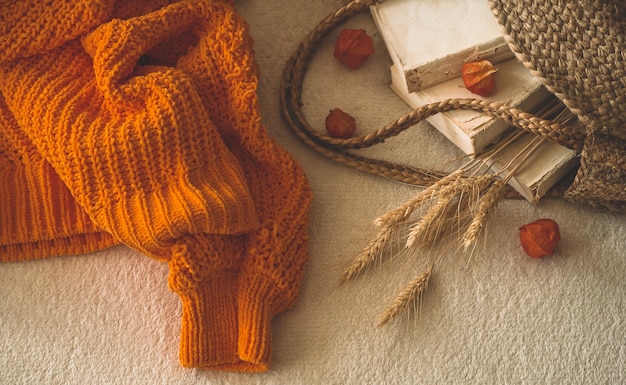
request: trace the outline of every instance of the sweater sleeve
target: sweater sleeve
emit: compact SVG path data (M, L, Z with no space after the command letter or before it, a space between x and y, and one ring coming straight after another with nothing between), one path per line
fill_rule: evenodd
M249 233L240 278L238 298L240 339L239 344L240 356L250 362L269 366L271 358L271 320L277 315L295 304L301 287L305 264L308 258L308 234L309 210L311 203L311 192L302 169L284 150L278 149L276 159L282 159L280 163L269 164L258 159L248 158L245 168L250 176L250 187L256 200L261 227ZM284 182L270 185L263 182L269 175Z
M202 19L196 28L202 31L203 39L179 61L179 67L189 74L199 86L200 95L219 131L229 147L240 162L253 198L260 226L247 234L246 246L239 277L237 302L238 306L239 349L240 365L250 371L266 370L270 366L271 352L271 321L277 314L294 305L298 296L308 255L308 228L311 191L303 169L291 155L271 138L262 122L256 89L258 85L258 69L255 64L252 41L247 34L247 26L243 18L225 5L220 12L213 12ZM226 96L217 100L211 98L215 94L222 94Z

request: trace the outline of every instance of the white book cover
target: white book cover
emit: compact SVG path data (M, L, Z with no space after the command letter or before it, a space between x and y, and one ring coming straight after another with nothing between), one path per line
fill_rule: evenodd
M535 202L579 163L574 151L545 139L529 158L525 160L509 183L521 195L530 202ZM466 110L456 110L436 114L426 120L435 127L462 151L467 154L479 154L489 145L496 142L514 128L501 119L493 118L479 112ZM506 103L526 111L533 112L549 101L554 96L515 58L499 64L495 87L489 100ZM410 107L414 108L452 98L480 98L465 89L462 79L456 78L417 92L409 92L400 72L393 65L391 69L392 79L390 86ZM509 169L515 168L517 162L521 162L522 157L515 157L536 136L528 132L506 148L490 167L497 173L505 165L512 161Z
M452 78L459 77L462 63L484 59L496 63L514 57L505 42L500 28L493 16L486 0L387 0L369 7L372 17L383 39L394 64L402 73L409 91L414 92Z
M480 153L484 148L498 139L510 126L503 120L490 117L479 112L467 110L457 110L438 114L427 120L466 154ZM539 104L551 96L549 92L534 75L516 59L510 59L497 65L498 71L495 75L495 86L488 100L504 103L528 111L535 109ZM392 64L391 69L391 89L397 94L410 106L414 108L424 105L454 98L468 98L487 99L471 93L466 89L460 77L450 79L446 81L417 92L409 92L397 67Z

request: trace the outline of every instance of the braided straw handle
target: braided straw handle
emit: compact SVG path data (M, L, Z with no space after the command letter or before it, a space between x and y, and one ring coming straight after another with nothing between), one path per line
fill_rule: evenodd
M379 129L365 135L346 139L340 139L321 134L310 126L302 111L303 104L301 100L303 81L315 47L329 31L336 27L348 18L371 5L379 3L385 0L353 0L328 16L317 25L299 45L297 49L287 62L283 74L280 93L281 110L284 119L297 136L318 153L336 162L399 182L421 186L428 186L447 174L442 172L412 167L357 155L347 150L372 146L398 134L421 121L438 113L459 109L478 111L493 117L500 118L519 128L568 146L579 152L578 143L582 143L582 139L564 129L561 124L541 118L514 108L505 104L475 99L449 99L417 108Z

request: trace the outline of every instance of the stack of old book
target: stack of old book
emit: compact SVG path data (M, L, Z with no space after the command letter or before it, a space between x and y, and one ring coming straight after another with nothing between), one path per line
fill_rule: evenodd
M468 92L461 78L461 68L464 63L486 59L493 63L498 69L495 88L487 99L507 104L538 115L551 111L552 116L559 115L553 111L564 106L514 56L507 46L501 31L490 10L486 0L387 0L370 7L372 16L383 39L393 63L391 67L391 88L409 105L414 108L452 98L483 98ZM578 164L574 151L547 140L541 141L527 157L517 156L536 138L530 133L515 136L515 140L510 142L511 132L516 130L503 120L490 117L474 111L456 110L429 117L429 122L466 154L479 154L487 148L507 139L508 143L491 166L496 171L505 166L517 170L509 182L520 194L531 202L535 202ZM514 162L524 162L517 168Z

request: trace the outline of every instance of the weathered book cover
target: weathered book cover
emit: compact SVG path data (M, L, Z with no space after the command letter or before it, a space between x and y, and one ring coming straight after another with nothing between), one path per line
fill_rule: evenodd
M417 91L452 78L460 76L460 69L463 63L483 59L496 63L514 57L505 42L501 31L490 10L486 0L387 0L370 7L370 11L394 64L403 75L407 88L411 92Z
M437 114L427 120L463 151L468 154L479 153L487 146L497 140L510 126L504 121L473 111L458 110ZM532 110L552 95L517 59L510 59L497 65L496 82L495 87L489 100L500 102L528 111ZM401 73L394 64L391 68L391 89L413 108L447 99L458 98L484 98L469 92L465 87L460 77L454 78L422 90L414 92L408 90L403 80Z
M527 133L505 148L491 164L492 169L497 172L505 165L511 170L524 160L509 183L521 195L531 202L535 202L579 163L575 152L548 140L542 141L527 159L516 156L536 138L534 134ZM437 114L427 120L466 154L479 154L488 146L499 141L514 128L503 120L490 117L475 111L456 110ZM515 58L499 64L496 85L490 100L503 102L526 111L537 113L541 108L556 98L520 63ZM479 97L470 93L465 88L461 78L455 78L417 92L409 92L400 72L393 65L391 69L392 79L390 87L410 106L414 108L452 98Z

